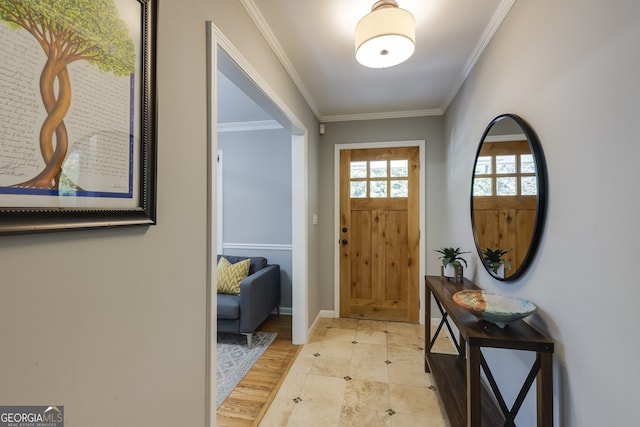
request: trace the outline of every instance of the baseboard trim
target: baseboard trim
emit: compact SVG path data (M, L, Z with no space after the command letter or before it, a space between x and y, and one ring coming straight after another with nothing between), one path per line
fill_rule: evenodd
M287 315L292 316L292 307L279 307L279 314L282 315ZM277 314L278 312L277 310L273 310L272 313L273 314Z

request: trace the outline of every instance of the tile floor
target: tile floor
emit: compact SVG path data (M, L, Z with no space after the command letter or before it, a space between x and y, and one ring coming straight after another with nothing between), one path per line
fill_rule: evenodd
M384 426L389 427L445 427L449 425L440 403L436 388L433 384L431 375L424 372L424 326L404 323L348 319L323 318L319 320L308 343L303 346L275 398L259 425L263 427L363 426L370 427ZM442 331L437 343L440 351L453 351L453 347Z

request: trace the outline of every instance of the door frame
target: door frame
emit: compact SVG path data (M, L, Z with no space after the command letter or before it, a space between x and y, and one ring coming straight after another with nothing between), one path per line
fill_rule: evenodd
M420 232L419 253L419 272L418 281L425 275L425 263L424 256L426 248L426 215L425 211L426 191L425 171L426 159L426 140L403 140L399 141L375 142L334 144L334 253L334 317L338 318L340 314L340 233L339 229L340 219L340 155L342 150L385 148L410 147L418 147L420 167L419 174L420 189L419 200L419 228ZM418 283L420 300L419 323L424 324L425 288Z
M294 344L306 344L309 330L308 313L308 265L309 259L308 236L308 153L308 130L288 106L236 48L210 20L206 22L207 62L207 100L208 106L207 141L208 150L207 169L207 236L206 243L207 265L206 350L206 404L205 425L210 426L215 425L216 375L216 354L217 310L215 286L216 277L215 264L218 219L216 206L217 192L216 176L217 172L217 164L216 160L218 147L217 130L217 74L218 64L217 49L222 49L279 110L289 122L291 133L292 179L292 338Z

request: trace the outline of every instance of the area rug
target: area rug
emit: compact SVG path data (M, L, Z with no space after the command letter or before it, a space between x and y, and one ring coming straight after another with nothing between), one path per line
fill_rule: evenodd
M248 348L246 336L233 334L222 333L218 333L217 342L217 369L216 373L217 395L216 407L219 407L273 341L277 335L276 333L254 332L252 342L252 348Z

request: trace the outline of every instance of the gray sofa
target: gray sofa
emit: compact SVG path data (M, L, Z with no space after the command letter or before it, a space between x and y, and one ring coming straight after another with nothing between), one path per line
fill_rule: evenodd
M248 276L240 282L240 295L217 294L217 332L223 332L246 335L248 347L252 347L252 336L257 327L262 323L275 308L279 315L280 289L280 266L276 264L267 264L267 259L263 257L248 257L227 255L217 255L217 261L223 256L232 264L250 258L250 264Z

